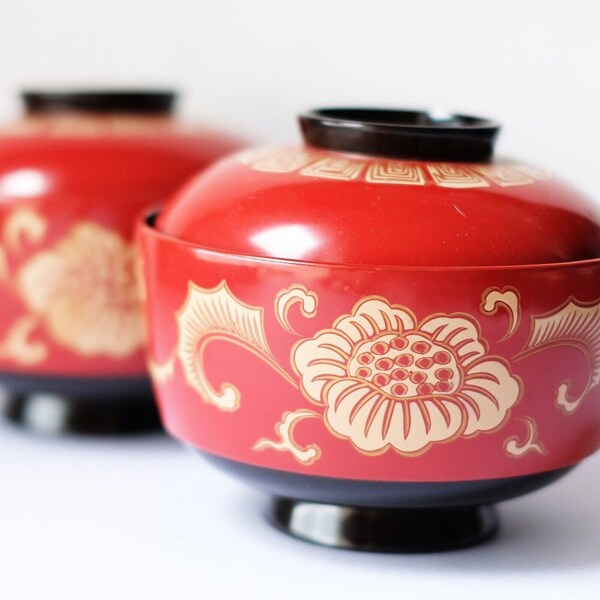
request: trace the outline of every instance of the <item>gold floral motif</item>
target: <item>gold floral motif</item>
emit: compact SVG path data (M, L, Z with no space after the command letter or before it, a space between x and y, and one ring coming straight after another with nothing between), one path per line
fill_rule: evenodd
M294 429L303 419L320 418L332 435L348 441L363 455L379 455L391 450L405 456L416 456L441 443L495 432L504 427L523 393L522 382L504 358L490 354L476 317L465 313L432 314L419 322L410 309L377 296L361 298L350 313L338 317L330 328L318 331L313 337L300 340L291 348L290 361L300 385L282 368L270 350L264 328L263 309L240 302L223 281L217 287L207 290L189 282L187 298L177 314L178 340L175 350L164 363L150 362L150 371L157 384L174 377L175 360L180 360L186 381L205 401L224 411L234 411L241 405L240 391L228 382L217 392L211 387L204 372L203 355L206 345L216 339L226 340L252 352L300 390L314 408L286 412L275 426L276 438L261 437L253 446L254 451L272 450L290 453L298 462L308 467L320 458L321 450L315 443L303 447L295 440ZM533 318L532 332L524 351L517 358L553 345L570 345L581 351L590 361L590 379L585 389L575 400L566 395L570 382L560 384L556 401L567 413L575 410L586 394L600 382L600 301L587 304L571 299L549 314ZM318 296L299 283L279 291L275 298L275 315L282 328L297 335L286 316L291 306L300 303L300 314L310 318L316 314ZM480 310L484 315L494 315L500 306L507 310L510 318L505 338L515 333L521 320L519 291L509 287L491 287L483 292ZM532 452L546 453L545 445L538 439L537 425L533 417L521 417L528 433L523 440L517 435L505 439L503 447L507 455L516 459Z
M3 230L3 237L7 246L13 250L18 251L22 249L24 239L31 244L37 244L42 242L47 232L47 221L35 211L29 208L20 208L9 214L4 223Z
M147 365L148 370L153 380L158 384L163 384L170 380L174 376L175 362L176 356L174 352L168 359L161 363L158 362L151 358L148 358Z
M2 229L2 238L3 242L0 246L0 281L11 282L11 275L8 257L8 250L19 252L23 249L23 242L25 241L30 244L37 244L42 242L47 232L47 221L35 211L30 208L25 207L21 207L9 213L4 222Z
M320 458L321 454L320 448L315 444L311 444L303 448L296 441L294 437L294 429L300 421L309 418L321 417L318 413L307 409L303 409L293 412L288 412L284 414L281 421L275 425L275 431L279 436L279 440L271 440L267 438L262 438L257 441L253 447L254 450L261 451L267 449L290 452L297 461L307 466L310 465Z
M494 287L485 291L482 296L482 302L480 306L481 313L491 316L495 315L498 310L498 306L502 306L508 312L509 318L509 325L506 333L501 340L507 339L513 335L519 326L521 317L520 302L518 291L509 287L501 289Z
M144 332L136 282L136 257L134 248L114 232L92 222L82 222L72 228L68 234L51 249L37 253L23 266L17 276L18 289L27 307L43 321L50 336L55 342L83 356L105 355L115 358L127 357L144 345Z
M0 344L0 359L9 359L19 364L29 366L41 363L47 358L48 351L45 345L40 341L31 341L30 336L39 325L39 319L30 315L26 315L16 320L9 329L4 339Z
M230 291L224 281L214 288L205 290L189 281L187 297L183 306L176 316L178 325L178 339L177 354L182 366L187 383L200 394L205 401L224 411L236 411L240 405L240 391L231 383L224 383L218 392L210 385L204 371L203 356L206 346L216 339L222 339L241 346L252 352L276 370L291 383L296 385L286 372L279 366L270 349L264 332L263 309L252 307L239 301Z
M544 445L541 441L538 440L537 425L535 421L530 417L522 417L521 420L525 425L527 430L527 437L522 443L517 436L513 436L507 439L504 446L506 453L510 456L516 458L522 457L532 452L536 452L540 454L545 454L546 452Z
M569 392L572 383L568 380L561 383L558 387L556 397L556 403L565 413L573 413L591 390L598 386L600 382L600 300L593 303L582 303L571 297L568 302L558 309L548 314L534 317L529 339L523 351L518 357L521 358L544 349L561 346L570 346L582 353L587 359L590 369L590 375L584 390L574 397L570 397Z
M311 318L315 316L318 303L318 297L314 292L310 292L302 285L297 284L277 293L275 300L275 315L280 325L289 332L297 335L297 333L290 324L288 320L288 313L291 307L296 304L300 303L300 312L306 318Z
M358 303L352 313L337 319L332 328L318 332L313 338L299 342L292 351L292 363L301 380L301 389L309 401L325 407L325 423L334 434L350 440L360 452L377 455L391 448L402 454L418 454L428 449L432 444L492 431L502 426L521 394L521 381L511 374L505 361L500 357L488 355L485 342L481 339L478 324L471 316L461 314L433 315L418 324L413 314L403 306L389 304L384 298L367 298Z

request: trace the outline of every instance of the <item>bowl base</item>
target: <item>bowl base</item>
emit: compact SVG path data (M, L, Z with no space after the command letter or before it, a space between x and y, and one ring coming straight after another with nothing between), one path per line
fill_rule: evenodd
M497 533L499 526L496 510L491 506L459 506L439 508L365 508L316 503L283 498L274 498L269 513L269 518L276 527L294 537L323 546L364 551L396 553L425 553L438 552L473 546L487 541Z
M159 431L162 427L149 382L144 378L92 379L42 378L16 378L1 374L0 383L3 387L0 405L0 412L6 419L19 426L37 433L50 434L122 435Z
M302 474L255 466L202 452L204 457L231 476L244 481L272 497L287 498L322 504L396 509L407 509L442 508L454 506L480 506L493 505L540 489L561 478L575 467L569 466L554 470L512 477L479 480L434 482L374 481L343 479Z

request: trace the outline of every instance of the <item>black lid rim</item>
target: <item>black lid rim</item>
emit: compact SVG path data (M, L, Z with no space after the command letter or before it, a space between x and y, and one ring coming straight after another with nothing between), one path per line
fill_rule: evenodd
M20 94L28 113L69 112L85 112L104 113L115 112L156 114L171 112L177 99L177 94L174 90L164 89L106 88L108 89L69 89L59 90L31 89L23 90Z
M343 108L323 108L305 112L298 116L306 144L320 148L365 154L372 154L396 158L405 158L456 161L486 161L491 157L495 140L501 125L489 119L461 114L442 114L420 110L397 110L391 109L347 107Z

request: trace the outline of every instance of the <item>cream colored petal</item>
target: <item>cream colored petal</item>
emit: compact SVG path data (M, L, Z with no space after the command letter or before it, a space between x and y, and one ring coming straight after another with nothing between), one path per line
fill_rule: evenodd
M24 301L31 310L42 314L55 295L60 294L68 277L68 264L56 253L46 251L37 255L22 268L18 275L18 286Z
M473 322L463 317L455 316L450 315L430 318L421 324L419 329L430 334L435 341L441 342L453 348L454 352L460 357L462 363L465 367L485 354L485 349L483 345L479 340L479 331Z
M89 305L83 304L75 297L62 297L53 302L46 316L46 324L52 336L57 342L86 356L104 354L118 358L128 356L140 347L144 342L144 333L143 322L138 310L132 310L122 313L105 311L102 307L97 307L94 311Z
M345 376L348 362L352 351L352 346L345 337L333 331L323 331L314 338L303 341L294 348L292 355L292 363L297 372L301 377L301 386L306 395L317 402L322 402L321 393L324 386L332 379Z
M133 272L132 249L118 234L93 223L81 223L73 228L70 233L52 249L41 252L33 257L21 270L18 276L19 289L25 302L31 310L42 317L50 334L56 342L86 356L104 354L118 358L128 356L143 345L144 331Z
M502 362L490 359L479 362L471 367L465 375L465 380L463 388L460 393L468 397L477 407L479 414L468 403L464 403L468 413L465 435L469 435L479 431L491 431L500 425L509 411L517 402L521 393L521 385L519 379L511 375L506 367Z
M389 440L397 450L407 452L421 451L429 445L436 442L442 442L452 439L461 432L465 425L465 416L459 405L450 398L440 398L435 402L428 400L423 401L421 408L417 402L410 402L410 430L406 440L400 445ZM402 430L398 427L398 435ZM427 417L425 419L424 410Z
M409 454L422 451L431 443L447 440L458 434L464 426L464 414L459 405L447 397L436 402L426 400L420 404L410 400L407 404L396 401L366 385L358 386L355 380L343 379L330 386L327 390L327 404L326 419L330 427L339 434L350 439L361 450L367 452L379 452L390 446L399 452Z
M386 301L379 299L369 299L358 304L351 315L344 317L335 323L335 328L346 334L349 338L355 342L373 337L383 332L393 332L413 329L415 325L414 317L408 311L401 308L392 308Z
M393 401L371 387L346 378L337 381L327 389L326 397L327 409L325 416L327 422L331 428L340 435L349 438L359 448L364 451L373 452L382 450L386 445L383 435L383 423L388 412L392 407ZM366 425L370 418L372 422L370 426Z

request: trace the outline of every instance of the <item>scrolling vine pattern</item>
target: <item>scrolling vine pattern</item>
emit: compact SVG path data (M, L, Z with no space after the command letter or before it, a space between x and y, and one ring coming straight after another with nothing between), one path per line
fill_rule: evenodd
M161 364L150 359L150 369L158 385L174 376L174 360L180 361L186 381L206 402L223 411L235 411L241 406L240 390L226 381L218 392L208 382L203 366L203 350L212 339L225 339L254 353L300 390L310 407L284 413L274 426L276 438L262 437L254 443L253 450L288 452L298 462L309 467L323 454L315 443L304 447L296 441L294 431L304 420L320 418L332 434L351 443L357 452L370 457L392 451L404 456L417 456L439 443L496 432L507 424L512 410L523 394L523 381L511 371L510 361L489 352L487 341L482 337L479 320L467 313L432 314L420 319L407 307L378 296L367 296L356 303L351 312L336 319L331 327L296 342L290 350L290 365L295 378L279 364L269 347L264 325L264 310L239 301L223 280L216 288L206 289L189 282L186 301L177 313L178 343L172 355ZM600 301L587 305L573 299L549 314L533 318L532 332L523 352L530 354L560 343L575 347L589 359L590 377L586 389L574 400L567 395L568 381L558 386L557 404L566 412L571 414L600 380ZM290 310L296 306L304 319L316 316L319 296L298 283L280 291L274 299L274 314L280 326L290 334L301 337L290 323ZM515 288L489 288L483 292L479 311L485 316L494 316L501 307L508 313L508 327L500 342L514 335L521 321L520 295ZM531 416L520 417L527 430L524 442L516 434L506 439L502 447L508 456L519 459L532 453L545 454L546 448L538 437L537 424Z

